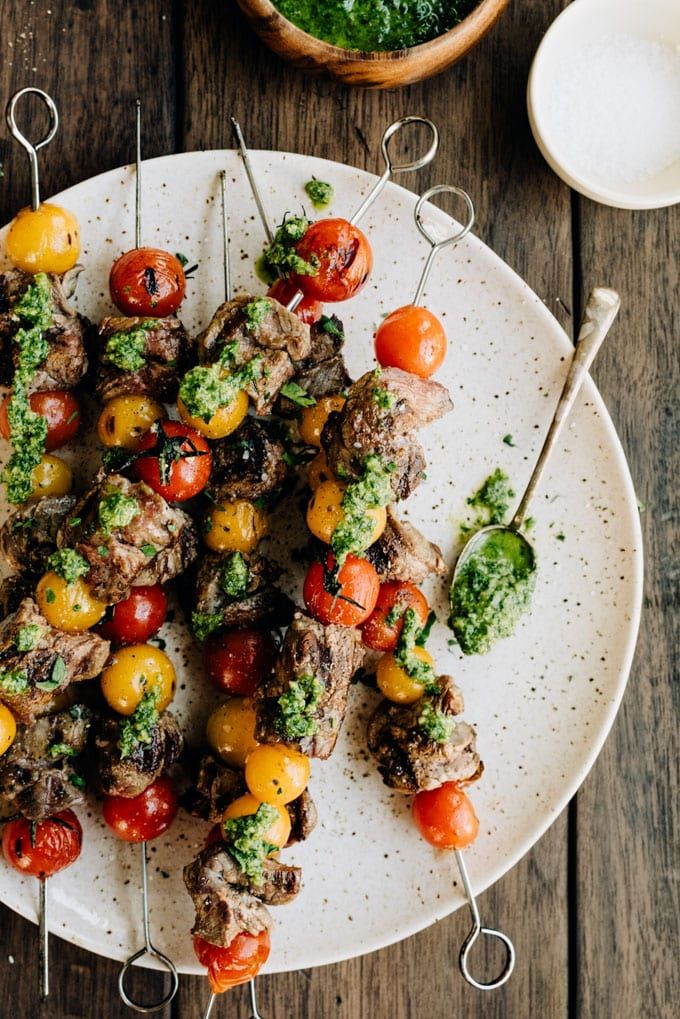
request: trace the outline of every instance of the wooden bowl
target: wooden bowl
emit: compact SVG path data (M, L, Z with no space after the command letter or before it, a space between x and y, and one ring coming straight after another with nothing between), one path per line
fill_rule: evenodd
M324 73L345 84L375 88L395 88L423 80L444 70L470 51L494 24L510 0L484 0L460 23L442 35L428 42L403 50L366 52L341 48L320 40L298 28L281 14L269 0L237 0L256 32L270 49L305 71Z

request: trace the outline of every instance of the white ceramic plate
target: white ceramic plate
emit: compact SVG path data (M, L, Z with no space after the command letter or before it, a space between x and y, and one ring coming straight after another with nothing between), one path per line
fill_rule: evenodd
M486 657L466 659L447 643L445 583L427 588L440 620L430 643L441 671L452 672L466 695L465 717L476 725L486 772L472 793L482 824L479 839L466 856L475 889L483 891L516 863L557 816L587 774L609 730L624 689L638 628L642 571L641 538L635 496L621 447L600 397L591 382L585 386L533 509L540 573L531 615ZM446 325L451 346L439 379L450 387L456 410L424 434L429 476L402 510L453 559L467 498L497 465L505 469L520 493L542 442L565 372L571 344L557 322L516 274L476 238L471 236L437 262L425 299ZM304 868L304 887L294 904L276 909L269 972L311 967L353 957L411 935L459 907L463 902L454 859L422 842L409 819L410 800L385 789L365 748L365 723L375 699L371 692L356 688L338 747L329 762L313 761L311 788L319 807L320 824L309 841L284 855ZM182 252L200 264L181 313L189 330L203 326L223 296L217 171L227 168L236 287L261 293L252 265L264 239L239 158L230 150L163 157L144 164L143 242ZM95 801L79 809L85 830L84 852L76 865L49 881L52 932L92 951L120 960L141 944L137 850L116 840L101 822ZM361 296L337 309L346 326L348 367L354 378L373 365L372 332L381 315L409 300L427 250L413 223L414 194L391 184L363 223L375 250L375 271ZM111 311L106 284L112 259L133 245L134 173L121 168L82 183L57 198L80 219L84 247L77 305L94 320ZM191 947L192 906L182 883L182 868L201 847L209 826L182 814L168 834L149 848L153 939L186 972L200 972ZM313 175L332 182L337 192L329 214L349 214L375 178L357 169L297 155L256 151L252 158L274 219L304 203L303 184ZM201 675L200 657L176 623L165 635L181 681L174 706L189 736L199 739L206 715L219 699ZM0 863L0 898L23 915L35 920L37 887ZM288 514L275 517L273 545L302 546L306 536L298 499L292 499ZM444 232L453 227L446 213L432 209L432 224ZM289 566L295 591L301 567Z

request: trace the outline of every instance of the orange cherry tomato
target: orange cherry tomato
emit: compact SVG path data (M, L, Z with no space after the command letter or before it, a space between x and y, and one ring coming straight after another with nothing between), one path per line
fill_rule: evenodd
M318 271L316 275L293 277L295 283L307 296L322 301L332 302L343 301L356 295L366 283L372 269L373 259L371 247L364 233L345 219L332 218L318 221L310 226L296 246L296 253L307 261L318 260Z
M416 612L423 627L427 621L429 613L428 603L421 591L412 583L404 581L387 581L381 585L375 608L362 627L362 639L364 644L377 651L393 651L403 628L403 617L406 610L410 608Z
M30 821L24 818L9 821L4 828L2 838L3 853L8 863L17 870L41 879L49 877L72 864L80 856L83 835L81 826L75 813L71 809L66 809L45 820L38 822L32 833Z
M312 297L304 296L296 307L295 313L301 321L311 325L318 321L324 312L321 302ZM267 290L267 296L273 298L286 307L299 289L296 283L290 280L279 279Z
M440 367L446 355L447 343L446 333L439 319L425 308L412 305L406 305L396 310L386 317L377 329L375 336L375 347L376 357L381 367L396 367L423 378L428 378Z
M270 950L270 939L268 931L263 931L255 935L244 932L237 934L227 947L216 946L197 936L193 938L194 950L199 962L209 970L207 974L211 989L214 993L219 994L234 986L247 982L255 977L268 958Z
M412 812L415 824L423 838L437 848L447 848L464 849L476 839L479 829L479 822L470 800L457 783L447 782L434 790L423 790L415 796L412 807Z
M329 553L325 565L316 561L309 569L303 585L303 597L309 613L325 625L332 623L344 626L356 626L366 621L374 610L380 589L379 579L375 569L369 562L354 555L348 555L338 573L336 582L337 590L333 584L335 558Z
M64 445L76 436L81 422L80 406L75 396L70 392L63 390L49 390L30 394L29 400L30 409L47 420L47 433L45 449L48 453ZM0 404L0 433L4 439L10 440L10 428L8 418L8 407L12 393L8 393Z
M141 247L126 252L115 261L110 272L109 285L112 300L124 315L162 317L173 315L179 307L185 294L186 280L183 266L176 256L164 250L147 247Z

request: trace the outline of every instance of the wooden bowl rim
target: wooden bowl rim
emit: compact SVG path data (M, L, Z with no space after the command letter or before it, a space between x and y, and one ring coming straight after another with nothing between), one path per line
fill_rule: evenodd
M476 39L474 30L479 22L480 34L484 32L509 3L511 0L480 0L464 19L444 33L432 39L414 46L395 50L383 50L365 51L340 47L318 38L300 28L283 15L271 0L237 0L246 12L258 17L275 18L289 28L292 38L297 40L300 51L307 51L310 43L317 56L322 51L330 58L347 61L360 61L374 64L382 60L391 63L414 58L430 50L447 50L456 40L458 36L470 35Z

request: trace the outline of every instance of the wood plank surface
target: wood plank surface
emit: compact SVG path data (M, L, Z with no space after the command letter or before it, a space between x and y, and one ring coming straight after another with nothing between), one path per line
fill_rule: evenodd
M503 991L487 996L468 988L457 973L456 957L470 920L464 911L390 949L336 966L260 980L260 1008L266 1019L331 1017L513 1019L536 1014L546 1018L670 1017L678 903L670 850L678 803L677 720L672 701L673 586L677 576L677 530L672 501L678 443L671 412L677 373L677 259L678 211L638 214L616 212L573 198L538 156L527 125L524 92L529 63L542 33L565 4L564 0L528 0L513 4L474 54L437 79L399 92L369 93L305 77L277 61L253 38L233 3L146 0L143 4L110 0L41 0L20 4L0 0L0 103L25 83L51 90L62 112L62 130L43 160L45 195L132 158L132 98L140 93L145 107L145 156L175 150L231 146L229 115L240 118L252 146L308 152L378 171L378 142L385 125L404 113L423 113L439 123L443 141L436 165L421 174L419 187L446 179L466 187L476 199L479 235L519 271L569 330L586 288L601 281L622 288L624 307L614 342L600 355L595 374L624 441L640 496L648 504L643 519L647 549L647 594L643 630L631 686L614 733L570 815L562 816L526 858L480 900L485 921L509 931L518 949L517 973ZM117 1001L117 966L52 938L53 998L42 1010L36 998L36 931L4 908L1 913L0 1018L114 1019L131 1014ZM6 177L0 183L0 211L3 223L29 198L26 159L2 133L0 151ZM183 977L180 993L163 1019L192 1019L203 1014L206 981ZM216 1016L247 1014L245 993L238 989L214 1011ZM138 975L134 992L153 996L159 978Z

